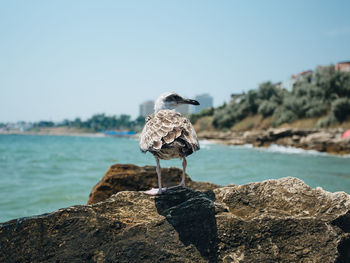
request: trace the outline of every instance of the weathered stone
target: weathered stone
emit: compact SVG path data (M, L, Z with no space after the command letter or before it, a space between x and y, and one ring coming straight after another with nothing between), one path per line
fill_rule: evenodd
M212 140L230 145L236 145L251 144L257 147L265 147L274 144L302 148L308 150L316 150L321 152L325 152L333 154L350 154L350 139L341 139L341 136L344 130L338 129L321 130L313 129L302 129L281 128L277 129L269 129L268 131L262 130L255 130L243 132L227 132L225 133L212 131L208 132L199 132L198 134L199 138L204 139Z
M228 141L227 144L230 145L244 145L245 143L245 141L241 139L232 139Z
M88 204L93 204L102 201L121 191L143 191L148 190L153 187L157 187L158 184L156 170L155 166L147 166L141 167L130 164L115 164L108 169L105 175L93 188L89 196ZM172 186L177 185L180 183L182 175L182 170L174 167L161 169L163 186ZM186 173L185 180L186 185L190 188L202 191L210 190L219 187L218 185L205 182L194 182Z
M303 143L311 143L316 141L317 142L326 142L334 138L334 135L331 133L327 133L323 131L324 132L320 132L314 133L309 135L304 138Z
M146 196L142 192L126 191L120 192L101 202L91 205L71 207L37 217L19 219L0 224L0 262L323 262L350 262L350 196L344 193L330 193L318 188L312 189L296 178L283 178L278 180L271 180L239 186L233 185L203 192L182 188L170 190L163 195L154 197Z
M300 135L294 135L293 134L292 139L294 142L299 142L299 141L301 137Z
M277 139L285 137L289 137L291 136L293 132L292 129L288 128L280 128L278 129L271 129L267 132L269 132L269 136L275 139Z
M245 139L246 143L254 144L255 143L260 142L262 137L266 136L265 132L261 131L246 131L245 133L244 131L243 138Z
M279 145L288 146L293 146L294 144L294 139L293 141L292 137L283 137L285 138L280 138L276 140L275 144Z

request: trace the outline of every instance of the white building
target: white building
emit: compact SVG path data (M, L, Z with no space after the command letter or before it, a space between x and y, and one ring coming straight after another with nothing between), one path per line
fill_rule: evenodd
M281 87L282 88L287 90L290 91L292 90L294 85L296 81L296 79L294 78L289 78L291 79L287 79L282 82Z
M198 101L201 104L197 106L191 106L191 112L196 114L200 113L203 109L205 109L213 107L213 97L208 94L200 94L202 95L197 95L194 99Z
M141 116L145 117L152 114L154 111L154 101L150 100L148 101L146 101L141 104L140 103L139 110L139 116Z

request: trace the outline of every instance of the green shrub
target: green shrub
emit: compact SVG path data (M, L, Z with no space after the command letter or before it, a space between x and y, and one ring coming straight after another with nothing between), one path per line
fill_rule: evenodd
M259 106L258 102L259 98L258 96L258 92L254 90L250 90L247 94L245 99L243 99L241 104L242 106L242 111L244 108L244 111L248 111L254 114L257 113L258 108Z
M345 98L350 99L350 73L335 71L334 66L330 66L317 68L313 74L311 73L295 83L291 92L277 87L270 82L265 82L259 85L258 90L251 90L244 95L239 103L233 101L215 110L213 121L213 125L218 128L230 128L237 122L243 119L249 115L261 114L265 117L274 116L276 126L288 122L307 117L317 117L322 116L328 113L327 120L320 121L319 125L328 125L335 121L342 121L346 119L349 114L349 102Z
M258 113L262 114L265 118L266 117L273 115L274 112L278 106L277 102L265 100L260 104L258 109Z
M320 67L316 69L314 76L316 86L320 87L325 93L325 98L333 100L334 98L345 97L350 97L350 73L346 72L335 71L334 67L335 66L331 65L327 67Z
M342 98L335 100L332 104L331 114L333 114L336 119L340 122L344 121L349 115L350 117L350 99L348 98Z
M278 88L270 82L265 82L261 84L260 83L257 93L257 95L260 100L268 100L273 96L278 96L279 92L279 88Z
M318 98L323 99L325 96L325 91L320 87L310 83L299 83L293 87L292 94L293 95L297 97L301 97Z
M214 111L215 111L213 107L205 109L203 109L200 113L196 114L191 114L190 113L189 118L192 124L195 124L197 121L199 119L206 116L212 116L214 115Z
M321 119L317 122L316 127L319 128L324 128L328 127L332 124L336 122L336 120L333 114L330 114L324 118Z
M305 107L305 117L318 117L323 115L326 114L329 109L329 108L328 104L323 102L323 101L316 99L312 99L307 103L307 107Z
M216 110L213 119L213 126L217 128L230 128L236 121L235 117L233 114L229 114L227 110L226 109Z
M273 124L276 126L278 126L284 123L292 122L293 121L298 119L298 117L293 111L284 109L281 107L279 107L275 112L275 120Z

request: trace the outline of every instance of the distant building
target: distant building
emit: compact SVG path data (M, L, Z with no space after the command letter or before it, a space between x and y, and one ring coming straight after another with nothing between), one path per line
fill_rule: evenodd
M295 75L292 75L292 79L299 80L309 77L311 77L313 72L312 70L305 70L307 71L303 71Z
M154 101L150 100L148 101L146 101L141 104L140 103L139 110L139 116L141 116L145 117L153 113L154 111Z
M346 61L344 62L340 62L335 65L335 70L338 71L346 72L350 72L350 61Z
M280 87L285 89L291 91L294 85L297 81L300 81L304 79L309 79L310 83L312 81L313 71L311 70L305 70L307 71L303 71L291 76L292 77L286 80L281 83Z
M196 114L200 113L203 109L205 109L213 107L213 97L208 94L202 94L200 95L196 95L194 99L198 101L201 104L197 106L191 106L191 112Z
M278 82L274 84L273 85L277 88L281 88L282 86L282 82Z
M291 91L296 81L296 79L290 78L285 80L284 80L281 85L281 88L285 89L289 91Z
M30 122L18 121L20 122L12 123L6 123L4 126L0 127L0 131L5 132L11 131L22 132L26 131L32 128L33 126L34 125Z

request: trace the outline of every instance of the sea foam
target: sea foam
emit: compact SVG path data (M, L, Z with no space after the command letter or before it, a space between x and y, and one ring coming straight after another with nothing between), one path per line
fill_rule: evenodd
M288 146L284 146L273 144L272 143L269 147L265 148L258 148L264 150L265 150L269 152L274 152L288 154L304 154L309 155L326 156L339 157L346 158L350 158L350 154L344 155L332 155L328 153L316 151L317 150L305 150L305 149Z
M251 144L246 144L237 146L232 146L230 147L241 148L247 148L251 149L252 148L256 150L261 151L275 153L290 154L294 154L322 156L327 156L345 158L350 158L350 154L342 155L333 155L328 153L316 151L317 150L305 150L305 149L288 146L284 146L280 145L272 144L268 147L255 147Z

